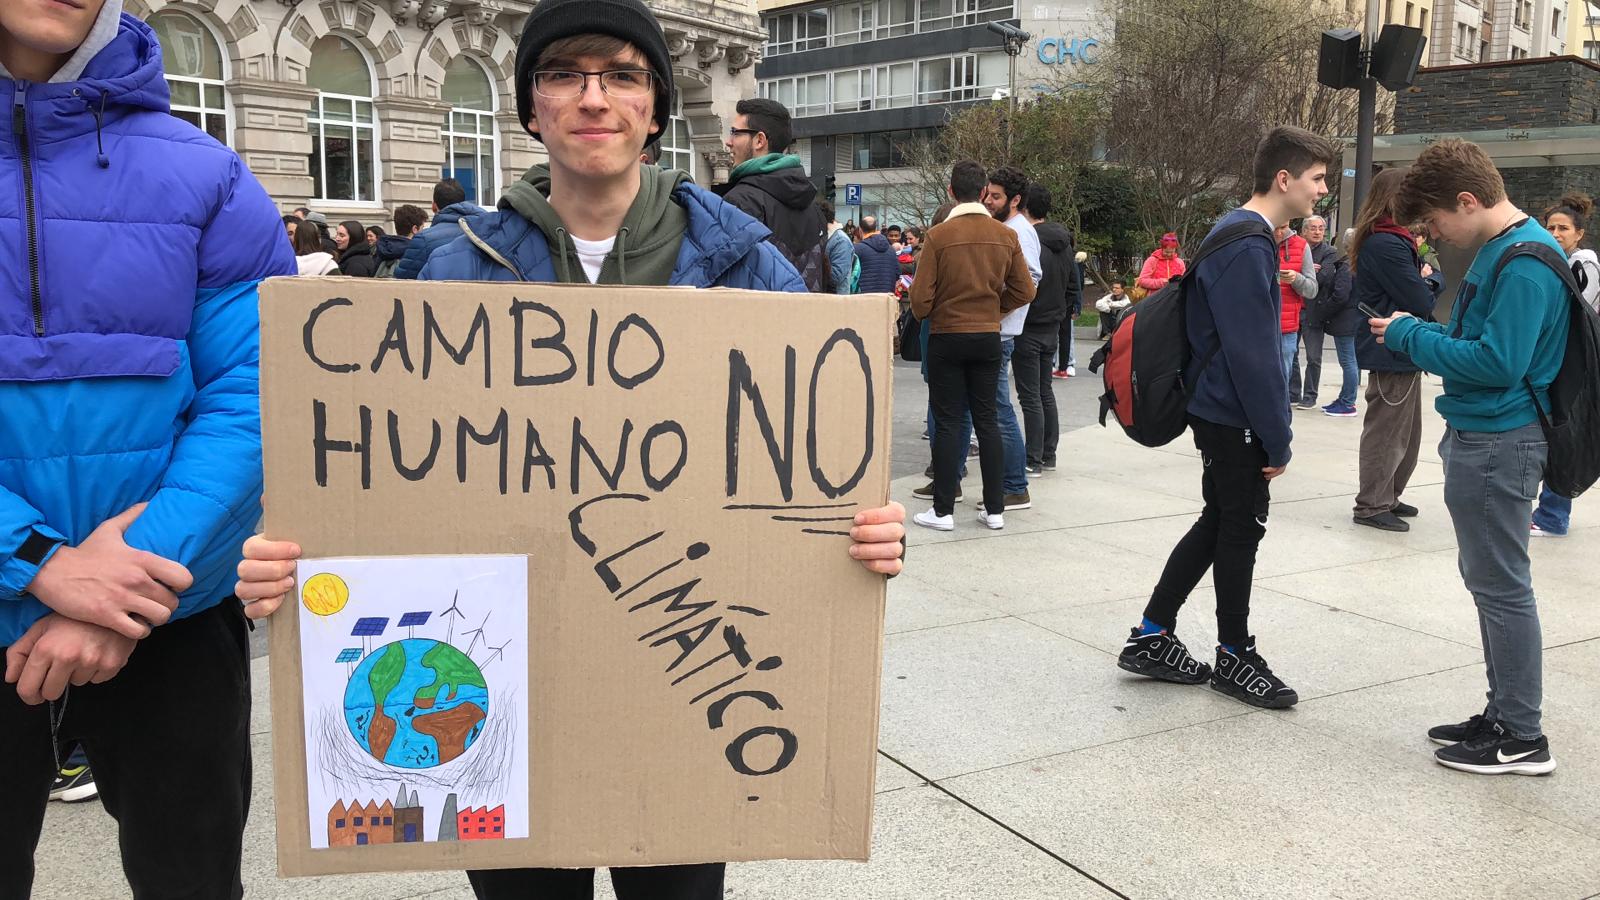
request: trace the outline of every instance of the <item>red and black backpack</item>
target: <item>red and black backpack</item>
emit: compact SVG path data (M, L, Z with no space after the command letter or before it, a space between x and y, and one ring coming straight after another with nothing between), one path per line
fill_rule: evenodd
M1186 295L1202 262L1215 251L1238 240L1258 235L1272 241L1273 233L1263 220L1235 223L1206 238L1184 275L1172 278L1164 288L1128 309L1104 346L1091 359L1090 372L1102 372L1105 391L1101 398L1100 425L1105 426L1107 414L1113 414L1130 438L1147 447L1161 447L1181 435L1187 427L1187 407L1197 381L1219 348L1213 347L1191 372L1191 355L1186 328Z

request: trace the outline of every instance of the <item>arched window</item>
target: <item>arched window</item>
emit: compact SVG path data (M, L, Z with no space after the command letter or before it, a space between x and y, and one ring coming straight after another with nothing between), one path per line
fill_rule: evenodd
M307 75L308 86L318 90L308 121L313 143L310 164L315 198L329 200L377 201L376 152L376 131L372 98L374 91L372 73L365 58L352 43L329 34L317 40L311 47L311 62Z
M458 55L448 66L441 97L452 106L442 137L446 159L443 175L460 181L470 201L492 209L499 198L497 139L494 114L496 104L493 84L483 68L465 55Z
M148 23L156 33L162 52L163 66L171 97L171 114L191 123L226 145L228 141L224 62L220 46L209 30L197 20L185 14L168 11L151 16Z
M665 169L679 169L689 174L692 180L695 175L694 157L687 120L682 116L681 99L674 103L673 115L669 118L666 133L662 135L660 143L662 151L659 166Z

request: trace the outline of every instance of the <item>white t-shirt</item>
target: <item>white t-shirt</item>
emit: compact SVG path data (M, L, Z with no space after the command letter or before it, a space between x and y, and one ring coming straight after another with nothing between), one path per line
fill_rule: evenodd
M599 241L591 241L578 238L569 234L580 262L590 283L597 283L606 256L610 254L615 244L615 236Z

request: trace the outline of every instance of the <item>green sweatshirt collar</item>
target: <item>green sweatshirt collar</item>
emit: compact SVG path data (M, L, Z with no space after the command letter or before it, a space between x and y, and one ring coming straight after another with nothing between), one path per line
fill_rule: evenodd
M624 217L612 251L603 263L598 284L665 285L670 281L688 222L687 211L672 199L674 190L689 177L682 171L642 165L640 191ZM534 166L505 190L500 203L522 215L545 234L559 283L588 283L565 225L549 203L550 175L547 166Z
M759 157L755 157L736 166L730 173L730 181L736 181L746 176L758 174L765 174L788 168L802 167L802 163L799 157L791 154L770 153Z

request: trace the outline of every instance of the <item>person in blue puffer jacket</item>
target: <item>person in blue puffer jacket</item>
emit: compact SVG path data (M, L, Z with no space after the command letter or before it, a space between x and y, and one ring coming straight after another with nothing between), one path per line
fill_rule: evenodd
M393 271L393 277L401 279L415 279L433 252L460 237L462 233L458 223L463 219L472 220L487 212L466 199L466 193L459 181L453 178L445 178L435 184L432 201L433 213L432 223L413 238L401 260Z
M168 113L169 97L156 34L121 9L121 0L8 0L0 5L0 95L11 114L0 145L0 529L0 645L5 648L5 683L0 689L0 898L29 895L35 848L61 744L76 741L86 750L108 811L118 820L125 873L134 897L239 897L242 836L250 793L248 644L244 617L231 589L241 544L259 518L262 483L259 416L257 284L264 278L296 272L275 205L233 151Z

